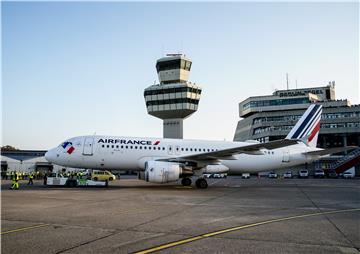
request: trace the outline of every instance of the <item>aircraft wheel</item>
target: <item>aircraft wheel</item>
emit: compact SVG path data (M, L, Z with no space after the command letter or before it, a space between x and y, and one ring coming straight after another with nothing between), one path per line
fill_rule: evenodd
M190 186L192 182L192 180L191 179L186 177L187 178L183 178L181 181L182 185L185 186Z
M199 178L196 182L196 184L195 182L197 188L202 189L204 189L208 187L207 181L203 178Z

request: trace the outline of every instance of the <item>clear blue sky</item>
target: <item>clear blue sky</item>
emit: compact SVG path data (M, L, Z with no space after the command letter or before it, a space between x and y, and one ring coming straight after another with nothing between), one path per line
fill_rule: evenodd
M232 140L238 119L238 103L250 96L271 94L276 89L286 88L285 73L289 73L290 87L294 87L297 78L299 87L307 87L325 85L331 80L336 80L336 94L339 99L348 99L354 104L359 103L359 3L123 3L119 2L105 3L66 2L46 3L2 2L2 121L2 143L12 145L22 149L47 149L70 137L94 133L129 136L162 137L162 121L147 114L142 90L156 81L155 60L167 53L184 53L193 60L190 80L203 86L203 92L198 111L185 121L184 134L185 138L199 139Z

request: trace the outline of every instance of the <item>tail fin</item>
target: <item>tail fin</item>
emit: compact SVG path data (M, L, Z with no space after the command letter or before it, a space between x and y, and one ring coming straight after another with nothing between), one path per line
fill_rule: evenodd
M322 112L322 105L317 104L313 104L309 106L309 107L287 136L286 135L286 139L300 139L307 143L309 146L316 147L317 143L318 136L320 128L320 120Z

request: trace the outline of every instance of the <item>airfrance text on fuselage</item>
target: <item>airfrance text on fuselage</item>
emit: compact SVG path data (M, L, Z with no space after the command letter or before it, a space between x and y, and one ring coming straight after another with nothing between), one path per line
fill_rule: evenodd
M141 140L133 140L115 139L100 139L99 138L98 143L118 144L130 144L147 145L152 145L151 141Z

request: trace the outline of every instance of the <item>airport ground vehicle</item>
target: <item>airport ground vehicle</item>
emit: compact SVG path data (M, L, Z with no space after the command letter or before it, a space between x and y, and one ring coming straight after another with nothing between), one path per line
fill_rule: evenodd
M314 173L314 178L324 178L325 176L325 174L323 170L321 169L316 169Z
M292 178L292 172L290 171L288 171L283 174L283 178Z
M271 172L268 174L268 178L277 178L278 177L277 173L273 172Z
M250 173L242 173L242 174L241 178L245 179L249 179L250 177Z
M209 178L226 178L226 174L222 174L214 173L216 174L211 174Z
M309 177L309 173L308 170L300 170L299 173L299 178L308 178Z
M328 171L327 176L329 178L338 178L338 174L333 170L329 170L331 171Z
M349 179L354 178L354 174L351 172L344 172L343 175L344 180L345 179Z
M47 177L46 181L46 185L49 186L64 186L68 187L89 186L108 186L108 181L96 181L88 179L85 177L66 177L61 174L56 173L52 173Z
M93 170L91 175L91 179L95 181L112 181L116 179L116 176L110 172L105 170L106 171L98 170Z

